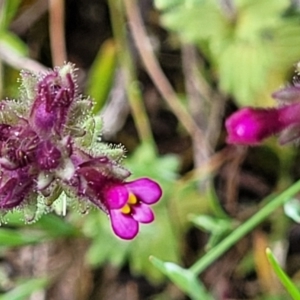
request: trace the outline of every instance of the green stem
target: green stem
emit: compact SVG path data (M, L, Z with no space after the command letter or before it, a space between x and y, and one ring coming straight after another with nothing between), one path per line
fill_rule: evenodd
M273 254L269 248L266 249L266 254L270 264L271 264L272 267L278 278L287 291L291 296L294 300L299 300L300 298L300 293L297 287L287 275L285 272L280 266Z
M124 10L122 5L122 1L110 0L108 1L110 12L114 36L117 47L117 52L119 60L125 79L125 86L128 99L132 112L132 114L138 133L140 140L144 143L150 144L156 153L156 147L149 121L143 101L141 92L136 74L135 66L133 61L131 51L130 53L126 32Z
M215 247L206 254L192 266L190 267L190 271L198 275L200 274L217 259L223 254L239 240L252 230L269 216L273 212L278 208L288 201L296 194L300 191L300 180L294 184L286 190L276 197L271 200L254 215L241 225Z
M206 192L209 205L213 212L215 216L220 218L224 218L228 219L229 218L225 211L223 209L221 205L218 197L216 193L215 188L211 179L209 178L207 181L206 189L205 192Z

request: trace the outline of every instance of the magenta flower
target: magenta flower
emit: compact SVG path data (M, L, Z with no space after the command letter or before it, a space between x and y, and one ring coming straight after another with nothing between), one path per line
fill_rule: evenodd
M252 108L243 108L230 116L226 121L225 125L228 133L227 140L228 143L232 144L255 145L261 143L264 139L276 134L279 134L280 143L282 144L296 139L300 137L300 86L292 86L281 90L273 94L273 97L282 102L283 106L266 109Z
M152 180L147 178L142 178L131 182L117 183L110 186L104 191L105 202L111 219L112 227L116 235L124 239L133 239L137 234L139 230L139 223L151 223L154 219L154 214L149 206L157 202L160 198L162 194L162 190L158 184Z
M141 178L131 182L126 182L120 179L129 176L128 171L116 166L106 158L103 157L78 164L77 172L79 183L74 185L78 187L78 194L87 198L97 206L106 212L110 217L113 230L118 237L125 239L133 239L137 234L139 230L139 223L151 223L154 219L154 215L149 206L157 202L161 197L162 191L159 185L153 180L146 178ZM112 177L104 174L112 174L116 174Z

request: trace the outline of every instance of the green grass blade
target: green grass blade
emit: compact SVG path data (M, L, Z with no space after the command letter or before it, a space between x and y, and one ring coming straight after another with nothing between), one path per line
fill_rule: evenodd
M277 261L273 254L269 248L266 249L266 254L269 261L272 267L278 278L287 291L294 300L299 300L300 298L300 293L298 289L295 285L291 280L280 266Z
M20 283L17 287L6 293L2 295L0 295L0 300L21 300L28 299L29 296L34 292L42 289L48 285L49 281L47 278L35 278L27 281L23 283Z

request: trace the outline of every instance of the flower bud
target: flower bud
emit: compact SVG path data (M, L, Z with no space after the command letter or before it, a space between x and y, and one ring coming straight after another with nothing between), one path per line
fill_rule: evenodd
M231 144L238 144L253 145L258 144L264 139L268 137L273 134L277 133L283 128L279 122L279 115L277 109L265 109L243 108L232 115L227 119L225 125L228 133L227 142Z
M41 170L50 170L58 167L60 163L61 156L61 152L49 141L42 141L37 148L36 153L37 159L37 163L39 166Z

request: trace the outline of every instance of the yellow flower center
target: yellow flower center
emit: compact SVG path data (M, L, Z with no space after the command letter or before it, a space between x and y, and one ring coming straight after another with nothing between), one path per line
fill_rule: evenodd
M138 202L138 201L135 195L131 193L129 193L128 199L126 204L121 208L121 212L125 214L130 214L131 212L131 206L137 204Z
M121 212L125 214L130 214L131 210L131 207L127 204L126 204L121 208Z
M137 204L138 201L135 195L131 193L129 193L129 195L127 203L132 205Z

